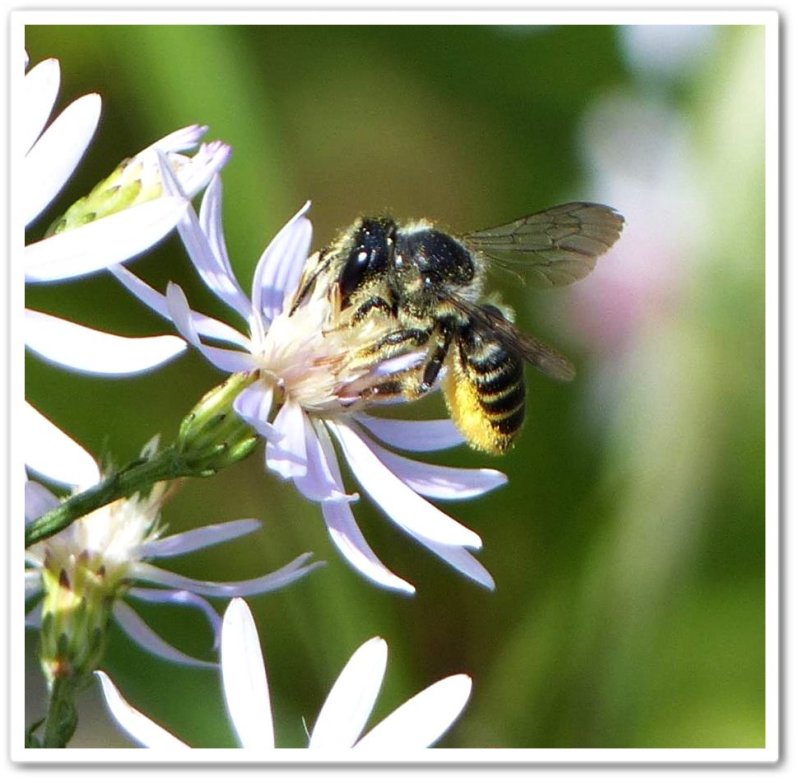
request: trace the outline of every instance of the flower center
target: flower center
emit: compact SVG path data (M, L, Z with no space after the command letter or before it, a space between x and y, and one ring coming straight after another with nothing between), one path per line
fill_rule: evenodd
M262 380L266 381L280 400L292 400L306 410L317 412L332 412L351 408L360 401L346 390L355 385L369 385L369 379L377 372L382 358L370 350L384 336L398 326L387 318L369 318L353 323L347 314L338 314L331 302L329 292L321 293L316 292L289 315L287 307L274 319L260 344L253 350L259 362Z

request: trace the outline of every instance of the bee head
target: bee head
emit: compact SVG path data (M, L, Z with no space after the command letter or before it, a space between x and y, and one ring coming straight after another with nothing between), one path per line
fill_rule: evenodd
M390 266L394 252L396 229L394 221L388 218L363 218L352 233L347 255L339 276L339 286L343 302L347 302L351 296L367 278L384 273Z

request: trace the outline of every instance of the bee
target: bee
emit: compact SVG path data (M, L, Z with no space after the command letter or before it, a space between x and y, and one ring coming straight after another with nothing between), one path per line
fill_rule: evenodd
M294 309L321 279L329 282L339 309L350 325L371 317L387 319L393 325L383 337L364 350L383 360L412 351L422 351L425 357L419 365L390 374L362 393L363 400L401 396L413 401L440 384L451 417L472 447L495 455L506 452L523 425L525 414L524 362L556 380L570 381L575 373L573 365L552 348L519 330L505 311L482 295L487 269L494 263L519 272L531 284L547 287L563 286L585 277L618 238L625 220L612 207L586 202L574 202L553 207L500 226L457 236L442 231L426 221L400 223L388 216L360 218L315 256L300 281Z

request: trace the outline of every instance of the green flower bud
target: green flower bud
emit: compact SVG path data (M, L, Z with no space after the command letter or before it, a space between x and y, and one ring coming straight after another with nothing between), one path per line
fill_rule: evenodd
M224 382L207 393L181 423L175 446L185 463L202 475L210 475L247 457L257 445L258 437L252 428L243 421L233 409L233 403L239 393L257 379L254 373L238 373L231 376Z
M57 219L49 228L47 232L48 236L81 226L160 196L163 190L160 174L155 159L148 164L138 156L121 162L111 175L94 187L91 192L74 203L61 218Z

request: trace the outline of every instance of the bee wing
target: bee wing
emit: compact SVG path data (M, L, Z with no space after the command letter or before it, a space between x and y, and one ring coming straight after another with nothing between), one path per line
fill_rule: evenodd
M512 267L516 271L521 270L532 284L544 287L568 285L586 276L594 268L597 258L609 250L619 237L624 223L624 218L612 208L604 205L586 202L572 202L547 209L504 225L467 234L462 237L467 244L490 258Z
M522 332L512 323L505 318L500 311L493 307L476 304L460 298L451 296L446 300L455 308L470 318L472 327L485 334L490 338L499 341L510 351L517 354L539 371L557 380L570 381L575 378L575 369L571 362L554 349L540 341Z

